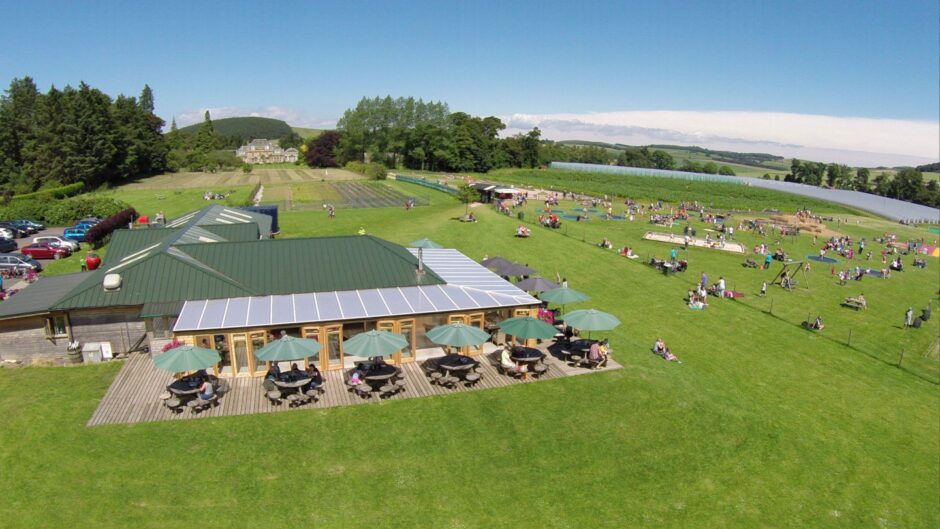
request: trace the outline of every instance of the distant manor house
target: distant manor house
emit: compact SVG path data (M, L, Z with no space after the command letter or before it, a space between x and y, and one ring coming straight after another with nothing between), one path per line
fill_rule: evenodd
M236 155L246 163L257 164L291 162L296 162L298 159L298 150L294 148L283 149L273 141L265 139L256 139L240 147L236 151Z

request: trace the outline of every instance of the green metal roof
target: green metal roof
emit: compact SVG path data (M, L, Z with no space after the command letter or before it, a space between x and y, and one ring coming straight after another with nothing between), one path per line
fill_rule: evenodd
M172 301L170 302L152 302L144 304L139 315L140 318L171 316L178 316L185 301Z
M141 305L146 303L266 295L444 284L444 280L430 270L421 276L416 275L417 259L403 247L370 236L335 237L184 244L165 247L146 247L119 260L111 259L55 304L54 308L62 310L92 307ZM102 287L104 276L109 273L121 274L122 286L118 291L107 291Z
M218 205L210 205L167 222L166 227L171 228L186 226L196 226L204 228L211 225L227 225L253 223L257 225L262 238L269 238L271 234L271 228L273 220L270 216L261 213Z
M48 312L55 303L84 280L88 274L76 273L64 275L46 277L42 276L35 282L8 299L0 303L0 318L15 317Z

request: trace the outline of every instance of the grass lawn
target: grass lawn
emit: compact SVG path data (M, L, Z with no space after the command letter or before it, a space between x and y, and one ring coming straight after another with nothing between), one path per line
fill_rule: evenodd
M690 271L671 277L592 245L606 235L617 245L630 244L640 256L667 255L669 245L638 240L650 224L593 220L558 231L535 227L529 240L512 237L517 220L476 206L477 224L457 222L465 207L440 193L395 181L400 190L434 195L431 207L357 209L328 220L323 212L282 212L280 222L284 236L352 234L362 226L370 233L402 244L425 236L474 258L499 255L528 264L551 278L557 272L593 300L568 309L593 307L616 314L624 324L607 335L624 370L483 391L362 406L213 419L88 428L84 425L120 367L116 363L64 369L40 368L0 370L0 498L0 518L6 526L168 527L210 523L221 526L539 527L603 527L935 527L939 525L940 392L936 381L936 357L924 356L936 334L937 317L919 331L896 329L904 308L936 299L938 261L931 258L930 267L838 288L821 266L810 271L811 290L787 293L774 286L768 299L713 300L705 311L689 311L681 298L703 270L752 295L768 272L742 269L741 256L704 249L689 250ZM844 230L871 238L894 225L861 216ZM668 363L648 351L657 336L662 336L684 363ZM871 308L858 314L838 306L843 297L856 294L863 287ZM807 313L822 314L828 329L813 334L797 326ZM793 254L813 253L810 236L782 243ZM867 337L862 346L844 344L848 327ZM902 345L909 350L901 369L892 364L893 351ZM756 236L739 233L739 241L753 246Z
M157 189L127 188L121 187L97 192L93 194L124 201L130 204L142 215L146 215L152 218L158 211L163 211L168 220L210 204L218 204L223 205L244 203L248 198L255 185L242 185L240 186L220 186L201 188L181 188ZM228 199L222 200L205 201L203 197L205 191L228 195Z

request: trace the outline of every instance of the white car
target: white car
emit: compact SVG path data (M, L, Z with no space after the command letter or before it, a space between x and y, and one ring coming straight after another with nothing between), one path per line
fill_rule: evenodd
M0 238L9 239L15 239L15 235L16 235L13 231L8 228L2 227L0 227Z
M44 235L46 236L34 237L32 240L33 243L49 243L50 245L67 247L74 252L80 250L80 245L78 242L67 239L59 235Z

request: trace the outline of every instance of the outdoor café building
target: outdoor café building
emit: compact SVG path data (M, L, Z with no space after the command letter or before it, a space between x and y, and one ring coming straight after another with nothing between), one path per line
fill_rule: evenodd
M319 356L307 360L323 370L342 369L359 359L343 355L343 341L368 330L386 330L404 335L410 344L386 360L395 363L410 363L421 357L442 352L424 336L429 329L441 324L459 322L489 330L502 318L536 313L539 301L454 249L410 249L370 235L285 239L264 238L271 225L256 212L240 221L208 222L219 214L201 210L157 228L116 231L100 270L40 279L0 306L0 344L6 340L3 356L29 361L30 356L65 357L67 345L90 339L111 341L111 349L118 354L143 339L155 353L172 340L217 349L223 361L215 368L218 376L260 376L267 367L252 354L273 339L286 335L315 339L323 345ZM467 355L481 354L482 348L464 350Z

